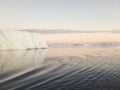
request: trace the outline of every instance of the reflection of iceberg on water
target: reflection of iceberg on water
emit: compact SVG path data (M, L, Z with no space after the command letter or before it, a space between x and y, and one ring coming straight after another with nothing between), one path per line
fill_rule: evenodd
M46 52L48 50L44 49L39 49L37 50L26 50L10 51L1 51L0 54L0 82L2 82L10 79L11 78L15 77L27 72L34 70L36 68L37 68L41 67L45 58Z

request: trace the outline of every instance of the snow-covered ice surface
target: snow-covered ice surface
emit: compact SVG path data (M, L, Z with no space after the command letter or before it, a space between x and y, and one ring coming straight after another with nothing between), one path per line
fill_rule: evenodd
M45 41L41 36L40 33L32 33L24 31L20 31L10 30L6 31L8 30L0 30L0 50L8 50L23 49L27 49L42 48L46 48L48 47Z

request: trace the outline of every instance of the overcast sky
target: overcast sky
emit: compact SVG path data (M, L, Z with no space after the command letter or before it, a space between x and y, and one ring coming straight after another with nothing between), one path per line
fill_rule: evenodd
M80 30L116 30L120 29L120 0L0 0L0 29L61 29Z

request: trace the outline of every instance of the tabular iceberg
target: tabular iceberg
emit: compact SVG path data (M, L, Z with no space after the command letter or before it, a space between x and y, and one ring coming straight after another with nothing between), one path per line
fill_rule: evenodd
M20 31L10 30L6 31L8 30L0 30L0 50L8 50L23 49L33 49L42 48L46 48L48 47L45 40L41 37L40 33L33 33L25 31Z

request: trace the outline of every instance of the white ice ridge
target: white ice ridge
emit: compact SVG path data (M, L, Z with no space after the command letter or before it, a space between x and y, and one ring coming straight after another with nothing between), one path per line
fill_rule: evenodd
M8 50L23 49L33 49L42 48L46 48L48 47L46 41L41 37L40 33L34 33L23 31L7 30L9 31L5 30L0 30L0 50Z

